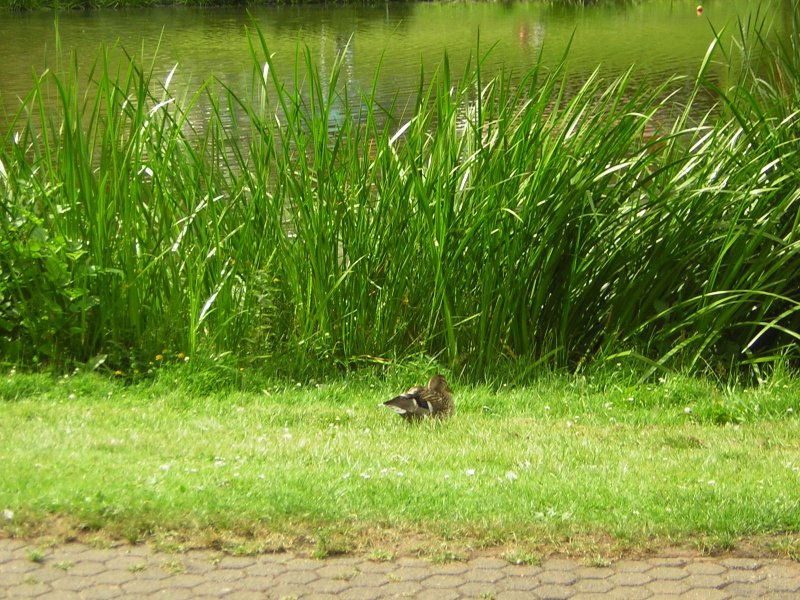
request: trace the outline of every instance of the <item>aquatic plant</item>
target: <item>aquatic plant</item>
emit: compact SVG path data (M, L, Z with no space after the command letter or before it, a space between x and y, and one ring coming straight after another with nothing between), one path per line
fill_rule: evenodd
M121 71L104 51L89 76L43 74L6 128L0 153L0 355L9 362L63 365L87 360L129 373L166 348L200 359L230 356L282 365L300 377L327 368L427 354L459 369L483 374L506 362L574 368L608 358L634 357L655 368L677 366L723 372L797 358L798 306L798 99L800 64L796 31L777 46L764 30L742 31L738 74L729 88L711 84L705 75L714 56L733 64L730 50L711 47L695 81L669 81L654 89L633 86L629 73L608 82L597 71L576 87L562 69L537 65L518 79L503 73L486 80L479 59L456 77L445 58L434 74L422 74L415 106L409 111L381 106L370 92L357 99L340 78L341 63L324 76L306 50L287 79L274 68L264 36L252 31L253 85L241 91L212 82L181 96L154 77L152 64L129 56ZM694 96L711 88L720 100L717 109L697 115ZM678 85L690 88L689 101L677 103L673 94Z

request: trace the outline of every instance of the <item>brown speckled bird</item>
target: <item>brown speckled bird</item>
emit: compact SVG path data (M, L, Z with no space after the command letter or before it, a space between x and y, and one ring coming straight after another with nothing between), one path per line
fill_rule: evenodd
M415 386L409 389L404 393L385 402L383 405L393 410L407 420L412 420L430 417L444 418L450 415L454 407L453 397L446 381L441 375L437 374L432 377L428 383L427 387Z

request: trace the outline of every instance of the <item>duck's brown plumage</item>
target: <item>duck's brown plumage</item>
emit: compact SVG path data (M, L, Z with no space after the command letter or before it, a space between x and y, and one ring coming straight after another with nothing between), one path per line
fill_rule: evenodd
M449 416L453 412L454 405L452 394L444 377L437 374L432 377L426 387L416 386L410 388L404 393L385 402L384 405L393 410L407 420L431 417L436 417L440 418Z

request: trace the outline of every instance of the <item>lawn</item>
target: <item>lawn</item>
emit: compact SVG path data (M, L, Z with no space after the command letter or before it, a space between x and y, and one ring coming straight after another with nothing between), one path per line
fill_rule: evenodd
M798 381L778 376L758 389L726 388L676 374L647 385L613 373L587 380L578 376L549 376L528 387L478 386L454 383L458 411L452 420L409 425L378 405L396 391L400 375L372 380L361 374L320 384L272 383L254 391L199 392L180 368L133 386L95 374L60 377L6 373L0 386L0 505L4 534L149 541L173 547L200 546L250 552L290 548L319 556L352 550L382 556L409 552L454 558L476 549L495 548L515 556L539 556L553 552L601 555L645 552L666 546L687 546L707 553L745 548L795 557L800 553L800 433Z

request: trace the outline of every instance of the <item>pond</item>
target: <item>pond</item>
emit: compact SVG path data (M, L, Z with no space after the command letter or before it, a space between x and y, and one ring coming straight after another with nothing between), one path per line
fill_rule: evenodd
M478 54L485 55L484 69L489 76L502 68L520 74L538 60L550 65L559 61L569 45L569 72L575 81L581 81L599 66L603 75L613 78L634 64L635 80L661 82L674 75L694 76L716 31L725 28L728 41L740 22L759 18L779 31L791 14L791 0L754 1L740 0L710 0L698 15L696 0L647 0L639 2L601 2L578 5L555 2L399 2L352 6L311 5L244 8L167 8L65 12L56 18L49 12L0 14L0 83L1 121L20 106L20 100L32 87L34 74L46 69L65 70L69 53L76 50L78 69L87 74L102 45L115 46L153 63L157 78L163 78L177 65L173 84L193 91L212 76L239 90L248 89L253 74L247 32L256 23L263 32L279 74L290 80L296 58L305 46L323 74L331 68L337 54L343 53L343 76L353 91L368 90L377 81L377 99L389 103L395 98L401 107L417 93L422 68L429 77L447 52L452 72L458 75ZM727 68L712 66L709 76L724 86Z

